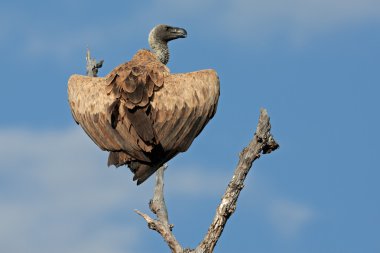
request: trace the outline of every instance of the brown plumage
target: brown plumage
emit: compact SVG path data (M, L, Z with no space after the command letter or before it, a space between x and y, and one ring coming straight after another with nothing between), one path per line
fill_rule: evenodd
M215 113L219 96L219 80L215 70L204 70L190 73L170 74L169 70L159 59L156 54L147 50L139 50L132 60L117 67L105 77L92 77L76 75L71 76L68 83L68 91L69 103L75 120L101 149L110 151L108 165L128 165L134 174L134 179L139 184L143 182L161 166L180 152L186 151L196 137L202 130Z

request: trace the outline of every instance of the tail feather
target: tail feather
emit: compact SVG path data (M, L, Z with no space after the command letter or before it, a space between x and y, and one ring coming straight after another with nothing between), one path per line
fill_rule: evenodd
M127 165L134 174L133 181L137 180L137 185L139 185L147 179L159 168L167 161L172 158L174 153L165 153L164 148L160 145L156 145L149 155L146 155L150 158L149 162L137 160L133 158L124 151L113 151L109 153L108 166L114 165L117 167L124 165Z
M140 185L142 183L152 175L162 164L143 163L138 161L131 161L131 157L129 156L124 152L111 152L109 153L108 162L108 166L115 165L113 166L119 167L123 165L127 165L134 174L133 180L136 181L137 179L137 185Z
M133 162L132 162L128 165L131 170L134 174L133 181L137 180L137 185L139 185L149 178L151 175L155 173L160 166L153 166L146 164L141 163L136 161L135 161Z
M117 167L119 167L126 164L131 160L130 156L129 156L124 152L110 152L109 154L108 161L107 165L109 166L113 165Z

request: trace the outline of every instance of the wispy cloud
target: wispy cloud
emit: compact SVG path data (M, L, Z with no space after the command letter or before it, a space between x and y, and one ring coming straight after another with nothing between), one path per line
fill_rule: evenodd
M138 189L132 184L125 183L131 179L126 170L107 170L102 155L83 133L77 130L54 131L42 133L20 130L0 130L1 143L0 150L1 155L0 164L1 185L0 190L0 252L7 252L107 252L117 253L122 252L131 252L134 245L139 242L139 229L135 227L133 223L113 222L104 222L122 210L129 211L138 206L144 205L148 198L148 192L143 188ZM125 176L120 178L120 172Z
M292 239L300 234L305 228L309 223L315 219L315 212L311 208L304 204L295 202L288 199L276 199L270 204L268 213L270 221L276 230L282 236L287 239Z
M138 188L131 179L132 175L127 168L115 169L106 167L106 152L102 152L86 135L79 127L75 129L67 129L41 132L33 130L15 129L0 129L1 144L0 149L0 252L50 252L65 253L136 252L137 245L141 245L141 233L153 233L140 224L140 218L131 211L135 208L146 211L153 187L153 177ZM186 169L177 168L167 173L168 196L178 197L178 195L205 198L224 188L223 177L212 177L198 168ZM112 220L116 214L117 221Z
M318 36L338 30L348 28L354 24L371 20L380 16L380 2L373 0L351 0L347 1L339 0L283 0L261 1L238 0L231 2L224 2L218 5L220 9L215 9L215 18L210 19L213 27L219 27L218 31L234 41L251 43L255 41L260 43L270 40L279 36L284 37L297 44L307 42Z
M131 180L131 174L127 168L115 169L106 168L106 152L102 152L78 127L74 129L67 129L41 132L37 131L17 129L0 129L1 144L0 149L0 252L29 252L33 253L53 251L59 253L70 252L87 253L108 252L112 253L127 252L135 252L141 242L142 234L151 232L139 223L139 218L133 214L132 209L146 210L153 186L153 178L138 188ZM255 196L253 189L257 190L262 183L244 189L254 196L255 206L259 206L267 216L268 224L271 224L280 235L287 239L297 237L315 217L315 212L305 204L292 201L269 189L259 190L260 197ZM169 168L166 176L167 194L173 197L186 197L203 199L219 197L223 194L231 173L221 169L216 175L204 168L185 166ZM116 223L111 220L114 215L118 216Z
M91 22L94 18L86 15L91 15L91 13L83 13L83 20L74 25L67 24L65 16L60 16L47 20L46 17L36 18L33 14L22 8L12 8L0 10L0 46L0 50L5 50L10 47L14 53L13 56L25 59L50 59L62 63L70 62L73 58L84 51L86 47L96 48L109 47L116 41L127 40L128 37L133 37L133 32L136 29L133 18L128 19L114 18L110 20L102 22ZM72 6L62 6L62 8L72 8ZM54 21L54 27L48 24ZM69 11L64 9L61 11Z
M55 20L55 29L44 29L42 23L51 21L35 20L24 10L1 10L0 21L0 41L6 39L11 42L16 39L23 42L23 53L35 57L48 56L64 62L68 61L86 46L107 47L115 41L125 41L136 42L135 36L146 36L148 30L157 23L166 23L184 25L208 38L230 40L237 43L253 43L257 42L262 43L274 37L284 36L296 43L303 43L318 35L344 27L348 27L355 23L378 18L380 14L380 2L375 0L306 0L288 0L256 1L242 0L232 1L181 1L165 0L159 1L155 0L149 5L133 6L133 13L129 13L125 19L118 17L111 17L104 22L80 22L75 26L68 26L64 19ZM83 19L91 19L84 14ZM62 6L62 8L73 8L70 6ZM137 22L140 26L136 27Z
M88 46L97 46L102 45L105 41L105 37L99 30L93 29L86 29L84 28L80 31L73 30L69 31L63 31L58 33L53 36L44 32L34 32L28 34L25 46L25 53L33 58L50 56L62 62L66 62L70 60L79 50L83 51Z
M255 46L264 45L269 41L274 39L283 38L297 46L309 43L313 39L319 36L333 33L337 30L350 28L354 24L378 19L380 15L380 2L375 0L350 0L346 1L340 0L282 0L260 1L254 0L218 1L187 1L184 5L182 1L174 4L172 0L165 0L156 5L149 13L153 16L157 13L165 12L174 20L179 20L183 22L191 24L192 29L197 29L206 37L215 40L223 39L233 43L241 44L245 46L254 44ZM197 19L194 20L195 13L197 13Z
M263 217L262 222L265 222L267 227L270 228L274 235L286 241L297 241L313 222L318 218L319 214L318 210L307 202L294 200L294 196L290 196L282 191L281 191L266 178L261 177L252 185L247 185L247 189L250 193L251 197L251 201L249 203L249 207L256 211L259 215Z
M206 169L198 167L181 166L178 168L168 168L171 170L167 173L166 177L169 181L171 190L170 195L177 196L195 196L201 198L205 198L212 197L216 195L220 196L225 189L230 175L228 175L221 168L219 173L215 173L210 172Z

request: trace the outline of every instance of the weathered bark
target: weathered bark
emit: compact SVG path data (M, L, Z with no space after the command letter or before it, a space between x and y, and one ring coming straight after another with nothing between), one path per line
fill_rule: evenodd
M87 47L86 60L86 75L92 77L97 77L98 69L102 67L104 61L102 60L98 62L93 57L92 59L90 55L90 51Z
M227 221L236 209L236 204L240 193L244 186L244 181L254 161L260 157L262 153L267 154L275 150L279 147L270 132L271 128L269 117L265 109L261 109L261 112L255 135L248 146L241 152L239 161L232 178L228 185L220 203L216 210L216 213L205 237L195 249L183 249L174 236L172 232L172 225L169 224L167 211L163 193L163 185L164 168L160 168L157 173L156 181L156 185L153 198L150 203L150 210L157 215L157 220L153 219L146 214L136 211L140 215L146 220L149 228L157 231L164 239L170 248L172 252L177 253L209 253L213 252L215 246L222 233Z
M152 212L157 215L157 220L153 219L147 215L137 210L134 210L145 219L148 224L149 228L158 232L164 239L170 248L172 252L183 252L182 248L176 239L172 232L173 225L169 224L167 209L165 203L163 190L164 186L164 171L167 166L166 164L156 171L156 182L153 199L149 202L149 206Z

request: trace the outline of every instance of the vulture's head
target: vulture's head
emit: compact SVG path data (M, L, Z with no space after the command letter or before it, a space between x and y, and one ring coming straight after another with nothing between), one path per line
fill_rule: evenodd
M167 44L169 41L180 38L186 38L187 36L187 32L186 30L182 28L174 27L167 25L162 24L155 26L150 32L148 41L150 46L152 50L163 64L167 64L167 63L169 59L169 50Z
M174 27L162 24L155 26L151 31L149 35L149 43L151 44L157 42L162 42L166 43L169 41L180 38L184 38L188 35L186 30L182 28Z

